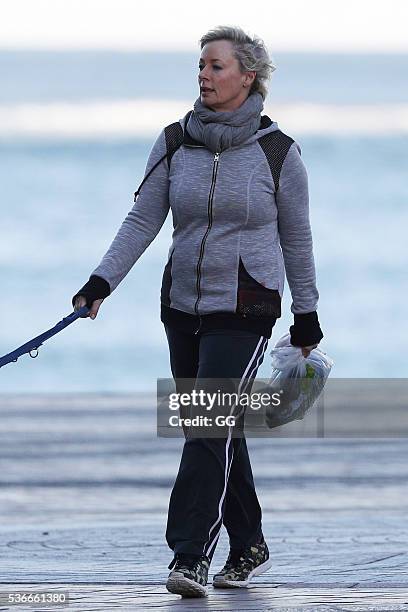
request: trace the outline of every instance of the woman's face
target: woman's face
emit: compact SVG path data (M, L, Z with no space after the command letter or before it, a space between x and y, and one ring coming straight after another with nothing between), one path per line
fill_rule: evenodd
M251 85L256 75L255 71L241 73L238 60L234 57L232 42L225 40L209 42L203 47L199 61L199 74L198 78L200 89L200 98L202 103L216 111L232 111L238 108L248 97Z

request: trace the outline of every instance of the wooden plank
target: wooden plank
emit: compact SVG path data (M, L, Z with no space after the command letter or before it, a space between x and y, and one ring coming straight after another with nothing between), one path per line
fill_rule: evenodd
M166 591L164 585L172 555L164 539L169 494L178 468L183 440L156 438L153 398L145 395L66 395L1 396L0 469L0 593L10 588L69 590L72 596L71 610L144 609L150 608L228 610L292 609L331 610L374 609L393 610L408 609L407 441L403 439L271 439L248 439L254 474L263 511L263 527L274 562L268 573L258 578L254 589L233 591L213 590L205 601L183 601ZM224 532L215 554L210 576L220 568L227 553L227 538Z
M224 590L209 588L209 597L201 599L185 599L168 593L163 587L140 584L134 585L112 585L102 584L82 585L62 584L44 585L27 583L19 586L27 592L35 593L41 590L54 593L69 592L69 610L77 611L128 610L149 610L154 609L178 611L183 610L207 610L214 611L235 610L256 611L265 610L294 611L298 610L321 611L368 610L407 611L407 589L394 590L329 588L286 588L280 587L270 588L266 585L259 585L252 589ZM56 606L51 607L35 608L39 610L50 610L67 609L67 607ZM2 591L15 589L14 585L3 585ZM10 608L0 605L0 610L16 610L16 607Z

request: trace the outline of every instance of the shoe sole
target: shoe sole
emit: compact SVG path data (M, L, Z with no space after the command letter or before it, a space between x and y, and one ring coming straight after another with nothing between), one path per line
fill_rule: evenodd
M207 588L192 580L185 577L183 574L175 572L168 579L166 585L167 590L171 593L180 595L183 597L204 597L208 596L208 590Z
M213 587L218 588L235 588L233 587L244 588L250 586L250 582L252 578L261 574L267 571L271 567L273 562L272 559L269 559L263 563L252 570L249 574L247 580L243 581L238 581L226 580L221 576L218 578L214 576L213 583Z

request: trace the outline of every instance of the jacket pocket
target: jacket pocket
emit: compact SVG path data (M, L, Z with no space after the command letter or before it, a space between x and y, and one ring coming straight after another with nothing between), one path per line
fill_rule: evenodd
M172 260L174 251L174 247L173 249L164 270L162 278L161 293L161 303L167 306L170 306L170 293L172 281Z
M237 307L236 312L244 315L263 316L272 316L278 318L281 316L281 298L278 290L266 288L249 274L244 265L240 256L239 262L238 277L237 300Z

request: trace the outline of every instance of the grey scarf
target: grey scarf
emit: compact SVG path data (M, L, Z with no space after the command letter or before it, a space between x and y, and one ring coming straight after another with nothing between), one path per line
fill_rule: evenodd
M261 113L263 109L263 99L260 93L256 92L249 96L239 108L233 111L215 111L204 105L198 97L194 104L194 111L191 115L188 124L187 130L193 138L205 144L207 148L214 152L219 152L233 146L240 145L258 130L261 120Z

